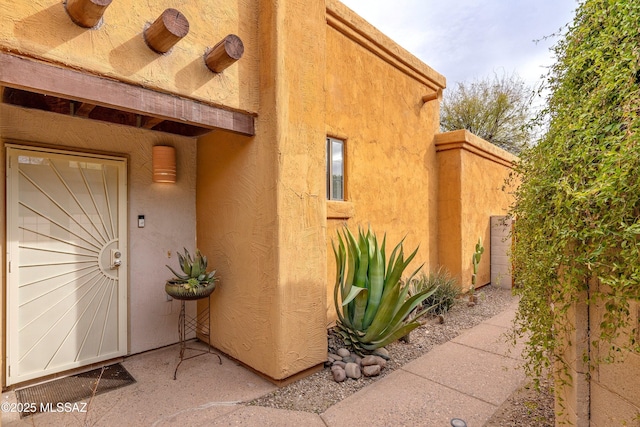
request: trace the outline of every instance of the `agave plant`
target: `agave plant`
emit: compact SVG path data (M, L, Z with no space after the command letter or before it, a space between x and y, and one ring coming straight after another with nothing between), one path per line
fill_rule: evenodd
M218 280L215 276L216 270L209 272L206 271L208 262L207 257L202 255L198 249L192 259L191 255L185 247L183 256L180 252L177 252L179 263L182 273L178 273L167 264L167 268L175 275L175 279L171 280L175 283L182 284L184 288L194 291L199 287L207 285Z
M406 280L402 281L402 274L417 253L417 247L405 260L402 240L394 249L387 264L385 252L386 235L380 247L374 233L370 230L365 234L361 229L357 240L346 226L342 233L338 232L338 243L333 242L333 248L336 259L337 271L334 293L334 302L338 318L337 327L345 342L361 355L382 347L404 336L420 325L417 319L430 310L424 310L416 314L413 310L434 292L433 288L409 296L408 284L421 268L421 266Z

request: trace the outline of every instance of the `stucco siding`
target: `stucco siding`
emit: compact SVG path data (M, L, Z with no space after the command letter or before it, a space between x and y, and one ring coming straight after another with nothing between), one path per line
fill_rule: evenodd
M327 2L328 15L326 61L326 135L345 140L345 192L349 207L347 215L337 215L327 220L328 270L327 290L329 317L335 317L333 306L333 287L335 279L335 262L330 242L345 222L355 231L360 227L371 227L381 239L386 232L388 244L396 243L406 236L405 249L412 250L419 245L420 249L414 262L408 269L425 262L425 272L436 265L437 259L436 247L437 231L437 172L433 136L438 128L439 116L439 104L438 100L424 103L421 97L445 85L443 77L396 46L367 23L338 2ZM407 63L416 64L420 72L407 68Z
M483 143L466 136L475 152L436 153L440 99L446 78L400 47L337 0L314 2L258 0L184 1L112 2L98 26L89 30L73 24L60 0L8 1L0 3L0 50L22 59L107 78L91 79L84 90L90 94L97 82L111 79L169 94L159 102L171 104L171 99L193 100L240 114L256 129L243 136L218 129L196 140L153 131L4 105L0 109L0 138L88 150L100 150L129 156L130 328L130 353L175 342L179 301L167 302L162 285L170 275L163 264L176 264L175 251L195 244L209 258L210 266L218 270L220 284L211 298L212 343L219 349L274 381L283 381L322 366L326 358L326 328L335 315L332 304L335 269L331 241L345 221L353 229L370 226L381 237L385 232L390 246L404 238L407 251L421 247L409 270L423 263L425 273L450 258L459 277L468 275L464 265L479 234L489 243L488 215L503 213L508 199L496 193L510 160ZM143 30L170 6L178 9L189 20L189 34L164 55L153 52L143 40ZM346 202L326 202L326 135L345 140ZM206 69L204 53L231 32L243 40L245 49L242 59L218 75ZM176 146L178 154L178 183L173 185L151 183L151 148L158 143ZM142 121L140 105L116 104ZM137 228L137 215L146 215L146 228ZM147 115L159 120L168 118L152 109ZM97 101L89 95L73 101ZM66 95L62 84L55 96ZM194 107L188 101L179 108Z
M203 250L207 250L218 265L221 277L219 289L212 299L214 342L217 347L274 380L281 380L322 364L326 357L326 313L325 276L326 266L324 180L324 106L322 102L324 86L324 8L322 4L306 5L296 2L275 3L263 0L260 4L259 26L262 36L255 47L260 53L260 97L257 121L257 134L250 141L224 132L214 133L199 140L198 148L198 241ZM295 20L300 25L287 25Z
M257 107L258 90L256 31L256 0L179 2L164 0L149 2L115 1L106 9L102 21L96 28L88 29L74 24L66 12L63 2L58 0L36 0L32 1L4 0L0 4L0 49L39 58L46 61L162 91L180 94L187 97L218 105L223 105L245 111L255 111ZM189 20L189 33L166 54L155 53L145 44L142 31L168 8L177 8ZM237 34L247 46L241 62L219 75L214 74L204 64L204 53L229 34Z
M506 215L513 201L513 187L518 181L507 182L516 157L492 144L464 130L436 134L435 143L438 154L438 166L440 185L438 226L440 231L438 243L439 264L447 268L465 291L469 288L473 271L472 258L478 238L482 239L484 251L478 270L476 288L490 283L490 217L494 215Z

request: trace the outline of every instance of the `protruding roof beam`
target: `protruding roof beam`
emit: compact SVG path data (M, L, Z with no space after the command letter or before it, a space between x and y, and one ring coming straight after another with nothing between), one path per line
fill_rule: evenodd
M95 27L101 20L106 9L113 0L67 0L65 4L65 9L74 23L82 27L89 28Z
M170 7L164 11L143 33L145 41L151 49L158 53L165 53L171 49L175 44L188 34L189 30L189 23L186 17L179 11Z
M209 51L205 55L205 63L210 70L216 73L220 73L241 58L244 52L244 45L240 38L236 35L230 34L218 43Z

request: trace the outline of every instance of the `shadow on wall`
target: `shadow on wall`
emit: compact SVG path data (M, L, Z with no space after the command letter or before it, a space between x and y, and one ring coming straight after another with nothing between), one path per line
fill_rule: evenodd
M119 73L126 76L130 76L136 73L157 59L162 56L149 48L141 49L141 47L146 47L146 43L142 31L126 42L115 48L109 54L109 61L113 68Z
M15 23L14 28L15 35L22 45L32 53L43 54L59 46L72 40L85 32L90 30L85 28L81 28L73 22L67 13L62 2L60 2L52 6Z

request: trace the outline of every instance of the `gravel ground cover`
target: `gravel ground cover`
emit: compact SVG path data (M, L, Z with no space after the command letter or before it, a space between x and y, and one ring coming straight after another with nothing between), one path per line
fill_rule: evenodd
M474 307L468 307L466 297L461 297L449 312L445 314L443 323L436 317L427 317L421 326L410 333L409 342L398 341L386 347L391 357L380 376L346 381L339 383L334 381L329 368L288 385L248 403L253 405L315 413L322 413L336 403L385 376L414 359L426 353L436 346L455 338L466 330L499 313L516 300L511 291L497 288L490 285L477 290L478 302ZM553 397L546 383L539 393L528 385L517 391L496 413L486 426L550 426L554 425L553 410ZM329 351L335 353L342 345L340 337L330 332L328 342Z
M555 425L554 404L554 399L550 381L545 380L540 383L540 390L535 389L532 383L528 383L517 391L506 401L502 405L485 425L485 427L520 427L524 426L547 427L552 427Z

